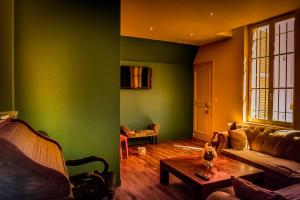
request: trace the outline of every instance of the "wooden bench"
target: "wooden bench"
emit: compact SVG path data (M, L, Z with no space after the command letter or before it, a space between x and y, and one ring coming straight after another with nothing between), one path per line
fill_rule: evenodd
M125 126L121 126L121 133L125 135L128 139L146 138L149 138L150 143L153 144L157 144L157 137L159 133L160 127L160 125L158 124L151 124L149 127L149 129L142 130L138 130L134 131L130 130L129 128Z

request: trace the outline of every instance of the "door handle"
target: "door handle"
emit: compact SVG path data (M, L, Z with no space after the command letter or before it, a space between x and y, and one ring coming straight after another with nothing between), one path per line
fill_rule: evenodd
M205 114L208 114L209 111L209 107L207 103L205 103L205 109L204 107Z

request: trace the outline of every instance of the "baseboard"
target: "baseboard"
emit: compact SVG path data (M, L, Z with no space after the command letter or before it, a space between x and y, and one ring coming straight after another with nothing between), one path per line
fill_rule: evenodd
M203 134L197 133L193 133L193 137L200 140L205 141L205 142L210 141L211 137L210 135Z

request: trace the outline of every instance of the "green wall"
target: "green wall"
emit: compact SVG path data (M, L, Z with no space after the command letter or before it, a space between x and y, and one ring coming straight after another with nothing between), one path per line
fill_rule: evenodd
M192 137L192 130L193 112L192 108L193 86L193 68L192 64L197 48L194 46L150 40L127 37L121 37L121 65L134 65L147 66L152 68L152 88L143 90L123 89L120 90L120 107L121 117L120 121L122 125L128 126L132 129L142 129L147 127L150 123L155 122L161 124L161 130L158 138L159 142L173 139L186 138Z
M0 111L13 110L13 93L14 95L13 88L13 33L13 5L12 0L1 0L0 3Z
M119 103L119 83L120 31L119 0L79 0L75 1L65 0L15 0L15 50L16 108L19 112L19 117L27 121L36 129L45 131L62 145L66 159L73 159L91 155L103 157L109 162L112 170L119 174L119 124L120 118ZM70 168L69 172L73 174L76 170Z

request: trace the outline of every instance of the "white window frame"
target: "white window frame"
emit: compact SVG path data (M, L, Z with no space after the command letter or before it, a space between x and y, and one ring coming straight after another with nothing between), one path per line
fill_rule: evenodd
M295 111L293 108L293 122L273 121L272 115L273 115L273 78L274 57L274 51L275 29L275 23L280 21L294 17L296 21L297 19L295 12L288 14L270 19L259 23L255 24L249 26L249 45L248 49L249 53L248 60L248 97L248 113L247 122L251 122L274 125L290 127L293 127L295 120ZM268 110L268 119L266 120L251 117L251 102L252 74L251 70L252 66L252 51L253 33L253 29L266 25L269 25L269 82L269 87ZM295 52L296 46L296 33L294 35L294 81L293 105L295 108L295 80L295 70L297 61ZM294 31L296 32L296 22L295 23Z

